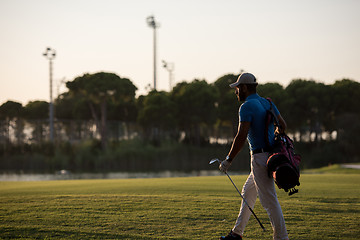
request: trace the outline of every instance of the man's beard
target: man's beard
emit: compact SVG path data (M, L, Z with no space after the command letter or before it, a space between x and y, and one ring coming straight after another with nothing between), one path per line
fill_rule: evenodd
M246 98L245 94L240 91L239 91L237 95L238 97L239 102L242 102L246 100Z

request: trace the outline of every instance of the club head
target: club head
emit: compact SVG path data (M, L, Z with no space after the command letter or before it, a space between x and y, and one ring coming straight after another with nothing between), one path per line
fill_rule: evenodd
M221 163L219 159L212 159L209 163L210 165L216 162L218 162L220 164Z

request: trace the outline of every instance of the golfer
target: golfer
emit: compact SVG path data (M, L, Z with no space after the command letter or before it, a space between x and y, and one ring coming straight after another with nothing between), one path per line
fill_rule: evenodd
M242 148L247 138L251 157L251 171L242 189L242 194L249 206L253 209L258 195L263 208L267 211L273 230L273 239L280 240L287 240L288 236L281 207L278 201L273 178L268 176L266 164L270 149L274 142L274 127L271 123L268 129L269 144L269 148L265 141L265 121L266 111L270 109L270 101L259 96L256 92L257 83L254 75L250 73L242 73L235 83L230 84L230 87L235 88L235 93L240 102L244 101L239 110L239 120L238 131L233 141L230 151L223 162L222 161L219 167L221 171L226 172L229 168L233 159ZM251 215L250 211L242 200L240 211L235 225L228 235L219 238L225 240L237 239L241 240L247 223ZM273 103L273 108L279 120L282 132L286 129L286 123Z

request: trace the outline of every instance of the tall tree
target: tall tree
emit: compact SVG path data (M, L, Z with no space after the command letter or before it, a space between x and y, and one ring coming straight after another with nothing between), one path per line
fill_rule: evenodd
M287 115L286 116L289 128L293 131L299 131L300 134L306 132L315 133L315 139L316 141L323 128L324 122L330 112L329 105L329 92L327 86L322 83L319 83L312 80L295 79L285 89L287 96L286 104L288 104L286 111Z
M62 128L65 131L67 139L71 141L74 140L79 140L87 136L92 136L92 132L90 128L92 118L90 109L86 100L80 96L75 95L68 92L65 92L58 97L55 101L55 116L57 119L57 126Z
M280 111L286 107L286 104L285 104L287 97L286 93L283 87L283 86L278 83L267 83L263 84L259 84L259 86L257 88L257 92L258 92L260 96L271 99L279 109Z
M336 115L340 115L344 113L354 112L359 113L360 113L359 103L360 101L360 83L349 79L342 79L344 80L339 80L334 83L331 87L331 96L333 100L332 105Z
M360 143L360 135L358 134L360 131L360 125L359 121L360 117L360 109L359 105L360 99L360 83L349 79L344 79L335 82L331 87L331 92L332 106L334 114L334 125L337 132L337 136L339 143L347 153L348 152L358 153L357 147Z
M70 93L83 98L87 103L90 109L93 118L99 131L100 136L103 149L105 149L107 144L107 107L109 103L114 103L127 106L128 103L134 103L135 99L135 92L137 89L129 79L125 78L121 78L117 75L113 73L100 72L93 74L84 74L83 76L75 78L72 82L67 82L66 85L69 89ZM119 114L124 114L124 109L119 109Z
M186 136L189 141L199 145L203 139L201 139L201 129L201 125L207 126L211 126L215 123L216 119L216 101L218 98L218 93L217 89L213 86L208 84L205 80L198 80L196 79L190 83L183 82L176 85L173 89L172 94L172 98L175 102L177 111L176 115L179 123L179 127L185 132Z
M175 129L176 125L175 110L175 104L171 99L168 93L161 91L151 91L143 100L141 109L139 111L138 120L139 124L143 127L146 134L146 136L150 137L155 143L159 143L159 135L163 132L171 132Z
M62 94L55 100L55 115L57 119L74 120L90 120L92 119L91 112L87 103L84 98L79 95L71 94L70 92L66 92Z
M17 102L12 101L8 101L6 102L0 106L0 120L3 120L5 124L3 131L5 136L6 142L10 143L10 130L11 128L15 130L15 137L18 144L22 142L24 135L23 130L24 132L24 124L22 118L23 113L23 109L22 104Z
M229 87L229 83L230 84L236 81L238 76L232 74L228 74L218 78L214 83L214 87L218 90L219 96L216 103L217 107L217 115L218 121L217 128L221 130L224 126L231 127L233 135L228 137L226 134L219 134L223 137L227 137L230 139L235 135L237 131L238 121L238 116L237 112L239 107L239 103L233 89Z
M28 120L29 122L33 127L32 136L32 140L33 140L38 143L40 143L44 141L46 131L45 130L45 126L49 126L47 121L49 114L49 103L45 101L30 101L24 108L24 116L25 120Z

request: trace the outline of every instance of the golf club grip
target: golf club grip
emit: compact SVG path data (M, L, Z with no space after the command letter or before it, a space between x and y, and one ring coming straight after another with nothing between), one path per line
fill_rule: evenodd
M237 187L231 178L226 171L225 173L228 177L231 182L241 197L246 205L247 205L249 209L255 218L256 219L263 230L264 232L265 230L265 228L264 227L258 218L255 213L249 205L238 189Z

